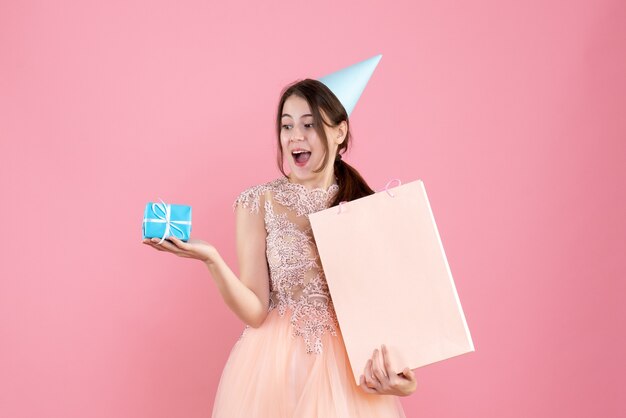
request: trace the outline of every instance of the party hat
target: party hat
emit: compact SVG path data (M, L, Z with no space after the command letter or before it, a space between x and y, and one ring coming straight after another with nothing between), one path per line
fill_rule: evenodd
M318 79L323 83L332 91L342 104L349 115L350 115L361 95L380 60L382 57L382 53L373 57L357 63L328 75Z

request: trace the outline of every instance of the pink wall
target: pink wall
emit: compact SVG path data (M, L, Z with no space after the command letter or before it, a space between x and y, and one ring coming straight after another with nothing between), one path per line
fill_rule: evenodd
M617 417L626 414L623 403L626 343L624 298L626 109L626 6L622 0L375 2L338 5L333 2L179 2L131 1L1 2L0 10L0 171L2 235L0 248L0 417L208 417L222 367L243 325L224 304L202 263L159 253L141 244L141 219L145 203L158 198L194 206L194 236L213 242L235 269L233 199L244 188L276 177L273 128L274 107L281 87L299 77L318 77L378 53L385 55L352 116L356 145L346 159L357 167L377 190L391 178L424 179L477 351L418 370L418 393L402 400L409 417Z

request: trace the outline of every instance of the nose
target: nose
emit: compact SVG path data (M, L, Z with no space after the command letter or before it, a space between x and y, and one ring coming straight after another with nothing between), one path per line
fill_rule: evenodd
M290 137L289 141L292 142L299 141L303 140L303 137L301 129L296 125L291 129L290 133Z

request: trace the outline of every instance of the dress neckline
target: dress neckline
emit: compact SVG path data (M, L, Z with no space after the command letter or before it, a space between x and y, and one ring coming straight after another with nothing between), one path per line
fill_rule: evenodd
M339 187L337 183L333 183L326 189L319 187L314 188L310 189L303 185L299 183L295 183L290 181L288 177L282 177L283 182L288 185L304 192L307 194L310 194L320 192L327 195L337 191Z

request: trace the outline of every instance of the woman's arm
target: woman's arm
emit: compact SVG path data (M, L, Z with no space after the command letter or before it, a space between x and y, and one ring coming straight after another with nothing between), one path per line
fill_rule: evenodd
M236 276L222 258L217 251L205 262L225 302L236 315L247 324L253 327L259 327L264 321L268 313L269 299L269 275L265 252L266 246L266 233L263 216L259 213L253 213L239 205L236 210L236 244L240 270L240 278Z
M269 303L269 275L265 252L265 246L266 232L262 213L249 211L240 205L236 210L236 229L237 253L240 269L240 279L235 275L214 246L202 240L192 239L184 242L171 235L159 245L158 238L146 239L142 242L158 250L170 252L181 257L199 259L205 263L224 301L235 314L244 322L253 327L259 327L264 321L267 316Z

